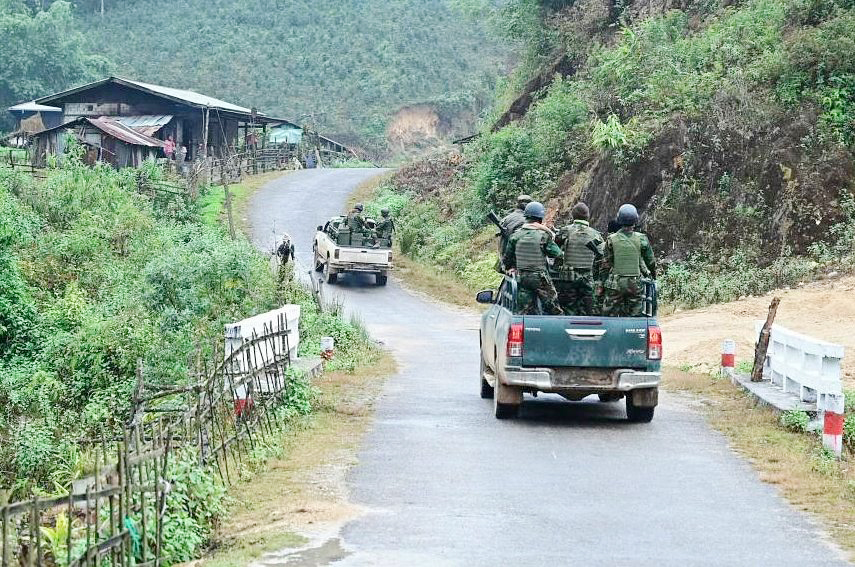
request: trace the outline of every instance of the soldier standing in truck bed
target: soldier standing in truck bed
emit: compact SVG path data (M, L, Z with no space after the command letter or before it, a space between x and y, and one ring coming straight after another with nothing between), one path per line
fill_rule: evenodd
M526 221L511 237L503 257L503 263L510 272L518 274L518 297L517 312L524 314L538 314L537 302L539 298L543 311L549 314L558 315L563 313L557 302L557 293L548 272L547 257L558 258L563 256L562 250L555 244L552 232L541 223L545 215L545 208L540 202L531 201L524 210Z
M616 220L621 226L620 230L608 236L605 248L605 260L610 272L605 284L603 307L603 314L609 316L620 316L633 317L642 315L645 290L642 277L647 271L654 280L656 276L655 258L647 236L634 230L639 218L636 208L630 204L625 204L620 207Z
M589 225L590 210L584 202L578 202L571 211L573 223L561 228L556 238L556 242L563 250L564 256L558 268L558 276L555 281L559 304L566 315L594 315L594 279L598 274L600 261L603 256L604 241L602 235Z

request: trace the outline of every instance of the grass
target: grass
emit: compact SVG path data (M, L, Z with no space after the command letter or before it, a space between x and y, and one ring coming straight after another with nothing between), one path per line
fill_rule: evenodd
M483 311L484 307L475 301L475 295L461 280L456 274L446 272L441 268L428 265L412 259L405 255L396 247L394 256L394 273L403 280L407 287L423 293L435 299L461 307L474 310Z
M246 213L251 196L264 185L288 174L289 170L275 171L245 177L240 183L228 186L232 198L233 216L237 230L243 230L247 228ZM227 216L225 202L225 191L223 185L213 185L200 199L201 218L204 223L212 226L220 223L227 224Z
M819 436L790 431L780 426L778 415L770 409L757 405L752 397L734 386L727 380L705 375L690 374L673 368L665 368L662 385L667 389L697 395L708 401L706 412L709 423L728 438L734 450L746 458L759 473L761 480L776 486L783 496L797 508L815 517L821 522L837 544L847 552L851 559L855 559L855 469L851 452L843 461L838 462L824 451Z
M233 565L244 565L268 552L299 547L308 543L306 539L296 534L305 529L315 529L323 525L338 526L360 514L360 510L347 501L345 474L356 461L356 449L373 416L374 403L386 378L397 370L392 356L384 352L378 361L368 366L359 367L353 373L333 372L315 378L314 385L318 390L313 413L296 421L290 433L283 437L281 457L272 459L251 481L233 485L229 494L231 501L229 513L215 535L211 554L200 562L207 567L223 567Z
M373 200L378 194L380 188L385 182L391 178L393 172L379 175L368 179L360 183L347 199L346 208L349 211L356 203L360 202L364 203Z

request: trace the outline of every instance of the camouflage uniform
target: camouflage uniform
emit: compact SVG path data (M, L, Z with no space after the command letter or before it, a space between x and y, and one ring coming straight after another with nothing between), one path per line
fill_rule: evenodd
M501 273L503 272L502 259L506 251L510 236L514 234L526 221L526 220L521 208L516 208L500 220L500 226L509 236L500 235L498 246L498 254L499 260L496 266L496 270Z
M641 277L649 273L655 276L655 261L653 251L646 236L629 228L624 228L609 236L606 242L605 253L606 262L611 271L605 283L603 306L603 314L609 316L642 316L645 287Z
M594 279L599 273L599 262L603 255L604 240L601 234L590 226L586 220L576 219L573 223L562 228L556 238L556 242L562 249L564 253L563 261L558 268L555 283L560 305L566 315L594 315Z
M394 230L394 223L391 217L382 217L382 220L377 224L376 229L377 236L387 244L391 245L391 241Z
M518 302L517 311L522 314L534 314L538 311L536 299L540 298L543 310L550 314L563 314L557 303L557 293L547 270L547 257L559 258L563 256L562 250L555 244L551 232L539 223L525 223L511 236L503 258L504 265L509 269L515 268L519 274Z
M347 226L354 232L358 232L363 233L365 226L365 221L360 210L354 209L348 214L347 221Z

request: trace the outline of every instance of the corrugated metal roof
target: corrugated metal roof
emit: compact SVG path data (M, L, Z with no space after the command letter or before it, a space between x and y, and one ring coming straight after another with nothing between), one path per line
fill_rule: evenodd
M183 100L189 103L200 106L205 106L218 109L243 113L251 113L251 109L242 107L211 97L187 90L179 89L120 78L124 82L170 97Z
M139 132L148 136L152 136L172 120L173 115L139 115L135 116L113 117L114 120Z
M181 102L200 108L208 107L228 112L233 112L247 115L251 114L251 110L225 101L190 91L157 85L116 77L107 78L44 97L37 99L38 103L48 103L76 93L110 83L123 85ZM258 117L263 118L263 114L259 113Z
M133 145L153 147L163 147L164 142L141 133L123 124L108 118L103 117L101 118L85 118L85 120L103 132L109 135L127 143Z
M13 112L62 112L61 108L38 104L34 101L20 104L8 108L8 111Z

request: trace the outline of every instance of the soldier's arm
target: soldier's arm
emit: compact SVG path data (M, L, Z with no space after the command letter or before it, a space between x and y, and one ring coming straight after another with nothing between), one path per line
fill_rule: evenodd
M547 240L544 246L544 252L548 257L555 258L563 258L564 254L562 249L551 238Z
M515 258L515 245L517 239L512 236L509 240L505 246L504 253L503 252L502 262L506 270L508 270L516 267Z
M613 249L610 240L606 239L604 246L604 255L602 259L601 266L602 271L610 271L613 264Z
M652 247L649 242L649 241L645 235L642 240L642 248L641 246L642 259L649 271L652 278L656 279L656 265Z

